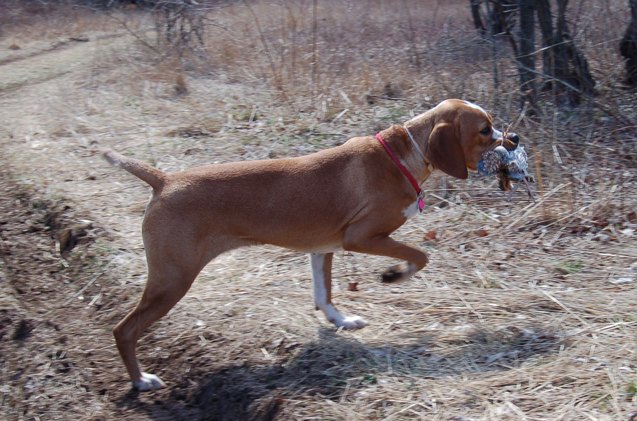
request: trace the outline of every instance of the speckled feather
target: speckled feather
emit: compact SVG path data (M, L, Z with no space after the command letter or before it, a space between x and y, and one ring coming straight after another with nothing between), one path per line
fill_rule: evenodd
M478 164L478 173L489 176L499 174L503 174L508 178L515 181L521 181L528 177L528 158L523 146L518 147L512 151L508 151L503 146L499 146L494 149L483 154L482 159Z

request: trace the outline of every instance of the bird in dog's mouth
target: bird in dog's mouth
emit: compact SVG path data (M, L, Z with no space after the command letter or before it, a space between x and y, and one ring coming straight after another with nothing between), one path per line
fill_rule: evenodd
M528 157L524 147L518 146L514 149L510 151L503 146L497 146L497 147L484 153L478 164L478 173L482 175L491 176L496 175L499 180L499 186L502 191L510 191L509 200L519 186L519 182L523 183L530 198L534 200L529 183L534 181L533 177L528 174ZM512 187L512 182L517 183Z

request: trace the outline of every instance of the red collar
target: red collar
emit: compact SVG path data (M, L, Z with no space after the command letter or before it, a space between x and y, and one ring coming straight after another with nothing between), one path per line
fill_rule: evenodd
M424 207L424 202L423 193L418 183L414 177L409 171L399 160L389 145L384 139L380 133L376 133L375 137L384 148L387 153L395 164L399 169L403 175L407 178L416 192L417 196L419 210L422 211Z
M377 133L375 137L381 144L384 148L387 153L402 173L409 181L418 195L420 195L422 191L418 184L416 180L406 167L401 163L393 151L384 139L380 133Z

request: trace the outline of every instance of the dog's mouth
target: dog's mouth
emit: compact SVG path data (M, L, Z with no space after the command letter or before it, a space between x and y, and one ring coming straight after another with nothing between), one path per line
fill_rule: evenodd
M510 152L515 151L518 147L520 143L518 135L512 134L514 135L509 135L505 133L502 137L494 140L489 150L493 150L498 147L502 147Z

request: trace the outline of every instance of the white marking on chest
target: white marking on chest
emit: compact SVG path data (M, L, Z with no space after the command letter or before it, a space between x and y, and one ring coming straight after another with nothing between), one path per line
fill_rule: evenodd
M403 214L408 220L412 218L418 214L420 210L418 205L418 201L415 201L407 207L408 208L403 209Z

